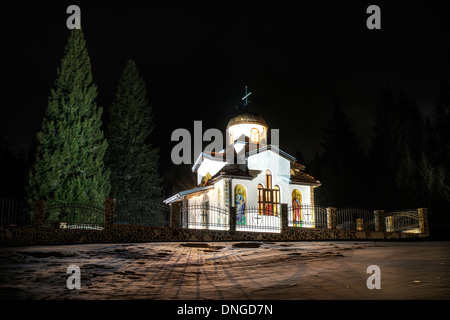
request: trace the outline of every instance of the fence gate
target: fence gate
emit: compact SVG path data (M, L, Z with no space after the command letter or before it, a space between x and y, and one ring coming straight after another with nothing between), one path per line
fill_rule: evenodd
M421 232L420 226L420 222L418 210L412 209L408 210L385 211L385 221L386 231L391 232L419 233Z

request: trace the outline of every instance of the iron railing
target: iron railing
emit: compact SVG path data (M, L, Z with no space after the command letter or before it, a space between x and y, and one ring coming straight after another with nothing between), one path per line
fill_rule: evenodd
M24 226L31 225L31 215L26 209L26 205L23 201L12 199L4 198L0 198L0 225L9 225Z
M288 227L297 227L320 228L328 228L327 209L320 206L316 206L308 204L300 204L298 205L288 206Z
M180 213L180 226L184 228L200 229L221 230L229 230L229 210L227 207L217 206L205 204L195 204L191 205L181 206Z
M361 231L364 230L368 230L375 231L376 224L375 223L375 215L373 210L361 208L351 207L345 207L343 208L338 208L336 214L336 225L337 229L352 230L357 230Z
M407 209L405 210L399 210L385 211L385 226L387 232L394 232L417 233L421 232L420 226L420 222L418 210L414 209Z
M270 211L267 210L261 211L259 207L250 207L240 212L239 208L236 211L236 231L259 232L273 232L277 233L281 232L281 221L280 206L274 204Z
M71 203L57 203L53 204L45 204L44 209L44 218L43 227L54 227L64 229L74 229L97 230L103 230L104 226L104 208L87 204Z
M385 211L381 216L376 216L373 210L351 207L336 209L336 229L347 230L361 230L416 233L422 232L423 225L420 220L419 211L415 209ZM104 208L87 204L65 203L48 204L44 206L43 226L50 227L73 229L104 230ZM114 211L114 223L119 224L169 227L170 223L170 207L164 204L146 201L116 201ZM180 214L179 227L186 228L216 230L230 230L230 212L229 208L202 203L193 205L180 206ZM259 207L241 209L233 208L236 212L236 231L261 232L281 232L281 205L273 204L269 210L263 210ZM321 228L331 228L331 221L326 208L307 204L287 206L288 227ZM25 226L32 225L31 214L24 202L11 199L0 198L0 225L8 225ZM385 228L379 229L384 224Z
M165 227L169 226L170 206L156 202L148 201L128 201L121 200L115 201L114 212L114 224L139 225L150 226Z

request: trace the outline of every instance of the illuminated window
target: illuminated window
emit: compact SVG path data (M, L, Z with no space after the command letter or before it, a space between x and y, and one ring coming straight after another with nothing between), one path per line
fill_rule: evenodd
M252 142L259 142L260 138L260 134L258 129L254 128L251 129L251 134L250 138Z
M275 216L278 215L279 208L280 202L280 189L278 185L277 184L274 188L273 193L273 212Z
M263 194L264 190L263 186L260 183L258 186L258 214L262 215L264 211L264 198Z
M268 189L272 189L272 176L270 171L268 170L266 170L266 188Z
M269 171L267 171L266 176L267 188L264 188L260 183L258 186L258 214L262 215L266 215L277 216L279 212L280 196L280 189L278 185L273 189L270 188L272 181L271 182L272 177Z

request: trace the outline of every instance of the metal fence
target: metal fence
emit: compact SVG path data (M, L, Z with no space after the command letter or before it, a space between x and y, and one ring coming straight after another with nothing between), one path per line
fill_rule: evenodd
M419 214L418 210L414 209L408 209L406 210L394 210L385 212L385 224L387 232L395 232L416 233L421 233Z
M328 228L327 209L320 206L316 206L308 204L298 204L300 205L288 206L288 227L296 227L319 228Z
M220 206L209 205L205 203L206 204L200 204L181 206L180 211L180 226L184 228L216 230L230 230L230 221L229 208ZM280 212L274 209L269 215L267 211L262 211L255 207L253 208L246 208L242 211L237 208L236 215L236 231L261 232L281 232L280 216L273 213L274 212Z
M338 208L336 214L336 225L337 229L356 230L362 231L363 230L368 230L375 231L375 218L374 211L369 209L350 207L343 208Z
M170 206L161 203L149 201L115 201L114 212L114 224L137 225L150 226L165 227L169 226Z
M236 231L261 232L272 232L277 233L281 232L281 213L280 208L274 208L270 211L266 210L261 210L257 207L252 208L245 208L245 210L241 211L237 208L236 215Z
M335 223L337 229L346 230L361 230L413 233L422 233L419 211L415 209L385 211L377 222L374 210L353 207L337 208L335 222L330 221L326 207L301 204L287 207L288 227L321 228L326 228L330 227L329 223ZM87 204L65 203L50 204L46 203L44 207L43 226L48 227L75 229L104 230L104 220L105 208ZM164 204L147 201L116 201L114 211L114 223L118 224L166 227L170 226L170 206ZM179 226L185 228L215 230L230 230L230 213L229 208L202 203L188 206L180 206L180 217ZM259 232L281 232L281 205L277 205L269 210L262 210L258 207L241 209L236 207L236 231ZM0 225L27 226L32 224L32 214L24 202L12 199L0 198ZM384 224L385 229L377 230Z
M104 226L104 208L87 204L71 203L58 203L54 204L46 204L44 207L44 218L43 227L52 227L64 229L73 229L96 230L103 230Z
M24 226L31 225L31 215L26 209L26 205L23 201L12 199L4 198L0 198L0 225L11 225Z
M229 210L227 207L217 206L205 204L195 204L191 205L181 206L180 217L180 226L184 228L200 229L219 230L229 230Z

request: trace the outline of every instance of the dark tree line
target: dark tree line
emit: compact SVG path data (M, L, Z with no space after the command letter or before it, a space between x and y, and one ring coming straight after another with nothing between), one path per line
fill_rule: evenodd
M316 203L328 206L356 206L371 207L375 209L391 209L428 207L430 211L430 223L432 228L449 228L450 222L450 91L448 86L443 84L433 109L433 116L429 118L423 116L414 100L403 93L396 93L387 86L381 93L377 102L371 145L368 152L364 152L351 119L344 114L341 103L337 98L332 101L332 113L324 128L321 145L322 149L308 165L310 172L321 181L322 186L315 191Z

